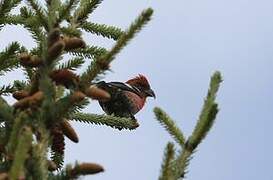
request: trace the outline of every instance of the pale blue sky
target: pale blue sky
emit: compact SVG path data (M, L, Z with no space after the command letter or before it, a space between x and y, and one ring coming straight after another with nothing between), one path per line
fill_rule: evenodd
M273 68L273 1L267 0L197 0L147 1L105 0L90 18L94 22L104 23L126 28L144 8L151 7L155 10L153 19L123 51L114 62L112 66L114 73L108 73L106 80L117 80L124 81L140 73L147 75L157 96L156 100L149 99L145 108L137 116L141 127L134 131L120 131L109 128L83 124L73 123L80 137L80 142L76 145L67 140L66 157L66 162L73 162L77 159L81 162L96 162L102 164L106 169L105 173L83 178L87 180L152 180L158 178L164 148L166 143L171 139L167 133L155 120L152 111L153 107L159 106L166 110L188 137L194 127L206 93L211 74L216 70L220 70L224 78L217 100L221 109L215 124L207 137L199 147L190 164L187 179L192 180L231 180L272 180L273 146L270 138L272 137L273 98L272 94ZM33 42L22 29L10 27L0 32L0 49L8 42L18 40L29 47L33 46ZM113 41L93 36L85 36L87 43L111 47ZM97 103L93 102L86 111L94 113L102 113ZM19 76L13 73L8 76L9 80L1 78L5 81L15 79Z

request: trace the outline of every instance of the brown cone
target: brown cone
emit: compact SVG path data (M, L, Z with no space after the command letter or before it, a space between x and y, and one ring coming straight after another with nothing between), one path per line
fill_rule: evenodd
M56 70L51 73L50 76L51 77L53 81L55 81L57 85L59 84L63 85L67 88L69 88L71 86L75 86L79 81L79 77L73 72L67 69L59 69L61 70Z
M19 56L20 62L23 66L30 67L37 67L41 65L42 63L42 59L36 55L34 55L32 56L26 53L24 53Z
M30 97L29 96L30 100L30 104L33 105L31 104L36 105L38 104L43 100L44 96L44 95L42 91L39 91L37 92Z
M25 90L20 90L22 91L15 91L12 95L15 99L19 100L29 96L29 92Z
M32 55L34 56L31 56L31 64L30 62L29 67L37 67L41 65L42 63L42 59L36 55Z
M104 169L101 165L93 163L82 163L76 166L72 169L70 174L71 174L72 177L75 177L81 175L89 175L99 173L104 171Z
M63 40L65 44L65 50L67 51L76 49L80 48L84 48L86 45L84 41L80 38L76 37L64 37Z
M101 89L94 85L91 85L85 92L86 95L91 98L94 99L101 101L108 101L111 97L109 93L104 90Z
M31 57L32 56L27 53L23 53L19 55L19 58L20 62L29 62Z
M48 60L50 64L53 60L55 60L60 54L61 56L61 54L64 49L65 45L64 41L60 39L61 40L59 40L50 46L48 50Z
M61 123L61 127L64 134L64 135L72 141L76 143L80 142L79 141L79 140L78 136L73 128L68 121L64 119Z
M51 129L52 143L51 148L53 152L56 152L62 155L64 154L65 144L63 133L59 126L55 126Z
M55 162L54 162L50 160L48 160L48 170L50 171L54 171L58 169L58 168Z
M60 39L60 35L61 33L59 28L55 28L49 33L48 38L48 47L50 47L56 42Z
M16 102L13 106L16 108L24 109L30 107L30 106L33 107L37 106L43 99L44 98L43 93L44 92L39 91L37 92L31 96L27 97L24 98Z
M29 107L29 101L30 101L29 97L25 97L27 98L24 98L18 101L13 105L15 107L13 108L20 109L18 108L22 109L25 109Z
M77 103L82 101L83 99L84 101L85 96L86 98L85 94L84 94L80 91L75 91L70 98L71 103Z

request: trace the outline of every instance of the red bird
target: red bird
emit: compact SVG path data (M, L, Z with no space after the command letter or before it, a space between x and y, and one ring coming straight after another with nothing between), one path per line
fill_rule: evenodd
M106 101L99 101L100 106L101 106L105 113L109 115L114 114L115 116L124 117L135 119L134 115L142 109L145 104L147 96L148 97L154 97L155 99L155 94L153 90L152 90L148 81L146 77L142 75L141 75L129 80L125 83L121 82L111 82L107 83L103 81L97 83L96 86L108 92L111 96L110 100Z

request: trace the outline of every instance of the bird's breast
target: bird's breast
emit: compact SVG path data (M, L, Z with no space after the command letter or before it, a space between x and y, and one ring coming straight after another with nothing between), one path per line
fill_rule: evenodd
M135 114L142 109L145 103L146 99L147 98L143 98L136 94L128 91L126 91L125 94L128 99L129 100L131 105L132 105L132 113Z

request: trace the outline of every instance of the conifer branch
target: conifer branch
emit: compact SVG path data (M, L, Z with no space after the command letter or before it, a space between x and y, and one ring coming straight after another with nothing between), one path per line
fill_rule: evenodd
M49 29L47 19L44 11L42 7L38 4L37 0L27 0L27 1L32 8L36 13L39 18L41 23L43 24L44 28L48 31Z
M57 69L65 69L76 70L78 68L85 62L83 58L81 57L75 57L77 58L73 58L64 63L63 63L60 65L59 66Z
M55 105L54 116L56 119L61 120L61 116L62 117L68 118L70 114L77 112L86 106L89 102L85 97L86 96L82 93L78 92L74 92L58 100Z
M19 15L11 15L4 17L0 19L0 24L4 24L15 25L23 24L24 23L24 19Z
M59 169L63 166L64 160L64 153L65 145L64 136L61 130L58 129L55 133L54 131L53 138L51 148L51 160L56 164L58 169Z
M75 27L69 26L67 27L62 27L61 30L63 34L71 37L81 37L82 33L80 30Z
M11 70L18 67L19 63L19 62L16 56L18 52L19 53L22 50L19 43L18 42L14 42L10 44L4 51L0 52L0 75L3 75L3 73Z
M37 71L32 68L28 67L24 67L23 70L25 72L23 72L25 76L27 81L30 82L31 82L31 80L34 76L36 72Z
M64 160L64 155L57 152L52 151L51 154L51 158L50 159L56 164L58 169L59 169L63 166Z
M25 122L26 114L23 112L21 112L14 120L9 123L11 124L12 122L12 127L11 132L8 132L9 137L7 146L7 150L9 154L13 154L15 150L16 146L18 142L17 140L18 136L18 134L22 128L23 124L24 120Z
M29 82L23 81L15 80L13 83L14 88L17 90L22 90L27 88L28 86L27 82L28 83Z
M54 119L54 112L55 106L54 108L55 103L54 101L55 93L55 89L53 83L49 77L45 76L43 78L42 77L38 83L39 87L38 87L42 92L44 101L43 101L41 105L42 109L41 113L43 121L45 122L49 122L53 120L51 119Z
M98 173L103 171L103 167L93 163L85 163L77 164L56 175L49 172L62 168L63 164L65 147L64 134L73 141L78 143L78 136L71 126L63 119L66 118L92 124L105 125L119 129L136 129L139 125L136 120L130 118L79 113L89 102L87 98L106 100L110 99L110 93L95 87L90 87L91 80L98 77L109 69L109 64L121 50L150 19L153 9L148 9L141 14L126 32L114 26L86 22L88 17L98 6L103 0L68 0L64 2L59 0L46 0L46 7L41 6L38 0L27 0L28 6L21 6L19 15L8 14L21 0L1 0L0 5L0 29L5 25L20 25L27 29L38 45L32 49L27 49L15 42L8 46L4 51L0 52L0 75L17 67L22 68L28 81L15 81L9 85L0 85L0 156L1 161L0 168L2 177L13 179L75 179L80 176ZM85 42L81 37L83 30L118 41L109 52L104 48L96 46L86 46ZM73 71L79 68L84 62L85 58L94 60L82 77L84 81ZM1 95L12 95L17 101L11 106L3 99ZM65 52L71 53L74 57L63 63L60 63ZM47 161L47 152L49 148L52 152L51 161ZM64 27L61 22L67 20L68 25ZM65 87L71 94L64 94ZM78 6L74 12L74 16L70 13ZM88 82L83 86L81 82Z
M173 172L161 180L172 180L183 179L185 176L187 167L191 158L197 147L206 136L212 126L217 114L218 110L218 106L215 102L216 95L218 91L221 81L222 83L222 78L220 72L216 71L211 78L210 85L207 96L204 103L199 119L191 136L185 141L185 137L181 142L178 138L183 135L178 133L181 132L178 127L176 127L174 123L166 113L159 108L154 108L154 112L156 116L159 121L167 130L181 146L182 149L176 157L171 163L171 171ZM160 174L164 174L165 171L167 171L167 168L163 167Z
M80 0L80 5L78 9L76 9L73 17L75 17L75 22L78 23L78 22L82 22L88 18L88 15L92 13L99 5L102 1L103 0Z
M6 121L7 122L11 122L13 119L13 108L10 106L8 104L0 95L0 111L1 109L0 114L0 122Z
M5 16L14 8L22 1L20 0L2 0L0 3L0 16L1 18Z
M15 92L16 91L24 89L27 86L25 82L21 81L14 81L13 84L5 85L4 84L1 88L0 86L0 95L8 95Z
M23 24L26 29L31 33L33 39L36 40L37 43L42 44L44 39L45 39L45 35L41 27L43 22L39 21L39 19L31 10L26 7L22 7L20 10L20 14L23 18ZM40 55L37 52L33 54Z
M40 22L38 18L31 8L32 7L28 7L24 6L20 8L20 15L17 16L25 19L28 19L33 18L31 19L36 19L35 23L41 24L40 23Z
M67 172L66 168L65 170L62 170L57 173L58 174L50 173L49 172L49 176L48 179L51 180L71 180L68 175Z
M173 143L169 142L166 147L165 150L165 152L163 162L161 168L161 177L160 175L159 180L175 180L173 176L172 167L173 166L171 166L174 159L175 152L174 145Z
M58 10L59 10L61 5L61 1L59 0L47 0L48 4L47 2L47 18L48 16L47 22L48 28L45 29L48 31L49 31L57 26L58 26L57 18L59 17L59 13Z
M110 115L100 115L94 114L80 113L76 113L71 115L71 118L76 121L93 124L100 125L104 125L121 130L123 129L127 129L131 130L135 129L139 126L137 122L129 118L118 117Z
M10 93L13 93L15 89L14 86L13 86L9 84L10 85L4 85L1 87L0 88L0 95L6 95Z
M175 180L181 178L181 180L184 178L187 172L186 170L189 164L189 162L191 159L192 153L193 155L193 150L186 145L184 149L183 149L175 160L173 164L173 176Z
M19 176L24 170L24 163L28 156L28 152L31 146L32 140L32 132L30 128L28 127L24 127L26 128L23 128L20 136L19 137L18 144L16 148L15 155L15 159L13 160L11 169L9 175L10 173L10 179L17 179Z
M64 159L65 141L63 131L61 129L60 125L55 122L55 126L52 127L50 133L52 138L51 149L51 159L56 165L59 170L63 165Z
M215 72L213 76L211 77L210 86L208 93L206 98L198 121L192 134L189 138L188 143L193 147L191 148L196 148L199 143L203 140L213 124L215 119L218 112L218 106L215 102L216 95L219 88L221 81L222 83L222 78L220 72Z
M18 81L14 81L13 84L5 85L4 84L1 88L0 86L0 95L4 95L4 96L6 95L7 96L11 94L14 95L13 93L16 93L16 91L20 91L24 89L24 87L25 89L27 85L22 82ZM14 96L13 97L16 99Z
M163 127L168 131L170 135L172 135L176 142L182 147L185 145L185 138L182 132L172 119L161 109L159 107L155 107L157 108L154 108L154 112L156 116L156 118Z
M47 154L48 142L49 136L45 129L41 128L40 134L42 135L39 138L39 142L33 146L33 152L32 150L33 155L33 159L32 163L33 163L32 167L33 171L33 178L35 179L39 179L42 177L46 179L48 178L48 167Z
M83 110L90 102L88 98L85 98L85 99L77 103L75 103L77 104L70 109L70 112L66 113L69 115L66 117L70 117L71 114L77 113Z
M101 61L111 62L115 57L128 43L147 23L150 20L153 13L153 11L151 8L147 8L149 9L144 10L139 16L130 26L128 30L119 38L117 42L114 46L107 54L103 55L104 56L99 59L103 59Z
M62 20L67 19L68 19L72 10L75 9L76 6L79 2L79 0L66 0L62 6L61 7L59 13L59 17L57 21L59 24Z
M86 31L92 33L97 34L95 35L100 35L104 37L113 39L114 40L118 40L124 33L121 29L113 26L109 26L104 24L100 24L88 22L84 22L80 27Z
M136 20L131 25L127 31L118 39L116 43L109 52L95 59L93 63L87 68L86 72L83 73L81 78L82 78L83 85L84 84L90 85L91 81L95 79L98 75L109 69L109 65L118 53L122 50L124 46L126 46L128 42L132 39L151 18L153 11L150 7L149 9L144 10Z
M105 48L104 48L96 46L86 46L86 47L82 49L70 50L69 53L75 56L80 56L84 58L89 58L91 59L102 55L108 52L107 51Z

